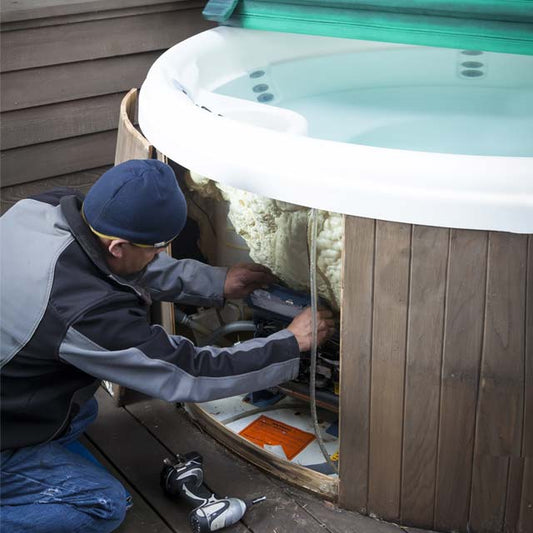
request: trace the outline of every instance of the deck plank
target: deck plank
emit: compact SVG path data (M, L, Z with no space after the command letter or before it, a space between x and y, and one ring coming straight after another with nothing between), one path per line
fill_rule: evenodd
M290 532L323 533L394 533L400 530L397 525L373 519L350 511L342 510L333 504L266 474L253 465L236 456L206 434L194 424L185 410L163 401L149 400L119 408L108 393L102 389L97 392L101 416L87 431L89 449L132 493L135 505L118 531L122 533L176 533L189 531L187 518L189 509L184 503L166 497L159 486L159 476L163 458L178 453L198 451L204 458L205 483L217 493L247 499L263 494L268 498L265 502L249 510L241 522L226 530L230 533L286 533Z
M275 530L282 531L285 526L287 531L305 531L311 533L324 532L324 528L294 501L283 496L278 485L273 480L253 466L238 458L194 425L185 411L162 401L155 400L128 406L127 410L131 413L144 425L168 448L178 453L196 451L204 457L205 482L217 494L249 499L265 494L267 500L248 511L242 521L255 533L270 533Z
M288 496L292 498L327 529L333 533L400 533L399 525L367 517L355 512L351 512L339 509L333 504L328 502L324 502L311 495L287 486L280 489Z
M110 395L101 388L96 395L99 403L100 415L97 421L88 428L87 434L90 440L98 446L121 473L124 478L136 491L140 492L153 509L169 524L171 531L179 533L189 530L188 521L189 507L183 502L166 497L159 484L159 475L163 465L163 458L171 456L172 452L156 439L125 409L116 407ZM226 530L230 533L244 533L249 531L245 526L239 523ZM127 532L135 533L135 529Z
M99 448L91 441L86 436L81 439L82 444L89 450L108 471L124 485L133 498L134 504L132 508L127 512L125 520L116 531L116 533L172 533L172 531L161 516L155 512L143 496L130 485Z
M185 453L193 450L199 452L204 458L206 482L211 489L220 494L244 498L249 498L265 494L267 500L248 511L242 521L255 533L289 532L324 533L391 533L398 530L397 526L375 520L350 511L342 510L330 503L264 473L256 467L238 457L215 441L192 423L184 410L162 401L154 400L129 406L125 408L166 447L177 453Z

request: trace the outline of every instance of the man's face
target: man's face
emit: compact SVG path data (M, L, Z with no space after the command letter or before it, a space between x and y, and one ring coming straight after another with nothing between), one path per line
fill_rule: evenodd
M149 263L153 261L158 254L164 251L164 248L146 247L140 247L130 243L127 243L126 248L127 250L123 258L124 268L127 270L127 274L134 274L138 273L148 266Z
M121 276L130 276L141 272L157 255L165 250L165 248L145 247L141 247L125 241L117 239L107 250L111 253L108 257L108 266L112 272Z

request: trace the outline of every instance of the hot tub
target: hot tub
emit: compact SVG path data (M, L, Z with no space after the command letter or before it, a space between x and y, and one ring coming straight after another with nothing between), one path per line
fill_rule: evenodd
M455 50L220 27L188 39L163 54L152 67L141 89L139 119L143 133L160 152L192 171L228 185L266 197L345 215L341 317L340 447L339 481L302 474L300 483L337 499L344 507L405 524L442 530L525 531L533 524L533 414L532 410L533 330L533 57L471 50ZM237 443L226 435L226 442L237 450Z
M163 54L151 69L141 90L139 118L144 134L161 152L192 170L238 188L280 200L352 215L437 226L531 233L533 221L533 57L466 50L432 48L220 27L188 39Z

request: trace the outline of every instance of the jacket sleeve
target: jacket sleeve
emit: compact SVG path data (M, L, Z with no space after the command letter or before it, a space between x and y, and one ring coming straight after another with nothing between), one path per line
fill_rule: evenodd
M300 358L298 344L293 334L287 330L283 330L268 337L246 341L229 348L207 347L196 348L193 343L184 337L168 335L160 326L150 326L142 312L134 307L117 308L116 301L112 306L99 308L90 312L69 328L59 348L60 359L99 379L105 379L167 401L202 402L267 388L295 378L298 374Z
M153 299L157 301L169 301L200 306L222 306L224 298L223 291L227 268L211 266L192 259L177 260L161 252L140 277L134 281L145 287L150 293Z

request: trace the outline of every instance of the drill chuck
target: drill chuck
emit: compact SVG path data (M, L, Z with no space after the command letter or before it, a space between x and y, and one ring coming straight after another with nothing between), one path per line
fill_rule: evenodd
M247 506L243 500L236 498L226 498L222 499L218 499L210 503L205 504L191 511L189 518L192 529L194 533L207 533L215 531L234 524L239 521L246 512Z

